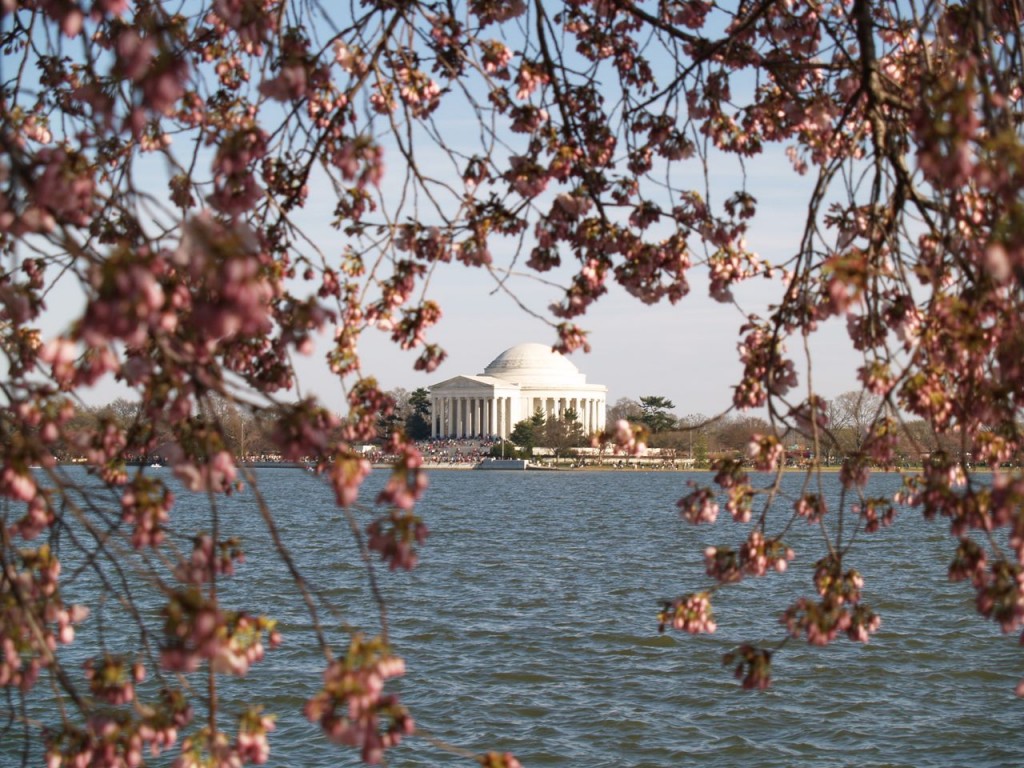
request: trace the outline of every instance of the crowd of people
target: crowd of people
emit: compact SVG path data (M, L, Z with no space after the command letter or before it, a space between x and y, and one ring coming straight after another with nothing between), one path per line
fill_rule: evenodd
M426 465L457 466L474 466L485 458L491 455L493 447L500 444L499 438L465 438L461 439L445 438L436 438L416 443L423 456Z

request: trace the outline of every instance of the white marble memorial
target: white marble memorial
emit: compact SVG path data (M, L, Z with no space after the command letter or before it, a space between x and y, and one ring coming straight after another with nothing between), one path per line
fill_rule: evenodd
M605 428L607 390L606 386L586 383L586 378L573 363L547 345L538 343L523 343L510 348L497 357L478 375L461 375L430 386L432 437L508 437L516 423L530 417L539 410L548 418L563 418L566 411L574 410L587 436Z

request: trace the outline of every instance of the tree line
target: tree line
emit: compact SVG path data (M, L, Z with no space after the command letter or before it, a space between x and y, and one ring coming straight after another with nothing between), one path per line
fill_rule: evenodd
M970 464L979 447L954 431L936 432L922 419L903 419L879 396L863 391L850 391L820 402L820 430L817 445L807 431L789 430L778 437L786 449L788 463L799 466L813 462L836 466L862 451L867 443L876 438L874 427L881 419L888 418L901 421L901 429L894 432L894 457L900 466L919 465L934 453L943 453ZM748 455L752 435L773 435L777 429L768 419L745 413L730 412L716 417L694 412L679 417L674 411L675 404L665 396L649 395L635 399L623 397L608 407L608 423L624 420L647 429L649 447L674 449L678 455L694 459L696 467L709 467L722 460L732 460Z
M637 398L621 397L607 408L607 424L623 420L646 430L648 447L674 450L678 456L693 459L695 466L709 468L718 461L746 456L753 434L772 434L773 426L764 417L732 412L712 417L701 413L675 414L675 404L665 396L648 395ZM872 426L880 414L890 415L882 398L859 391L848 391L822 403L823 427L817 449L805 434L794 432L784 439L790 465L799 465L815 460L834 466L861 450L872 435ZM84 453L73 435L85 435L109 423L129 434L129 445L153 445L151 452L134 451L126 455L128 462L161 458L160 445L170 437L147 434L152 428L143 417L139 403L119 397L108 404L80 407L68 423L67 438L57 445L53 455L60 461L73 461ZM196 420L218 425L225 447L236 456L270 460L279 455L274 443L275 411L261 410L255 412L225 398L213 397ZM547 417L541 410L515 424L505 447L497 446L494 453L529 457L534 448L550 449L558 457L574 456L574 449L590 446L593 436L584 433L578 414L570 408L560 417ZM411 440L422 441L431 438L431 408L428 388L387 390L394 405L377 418L378 443L382 443L398 430ZM906 420L897 434L895 452L901 465L918 465L933 452L943 452L970 463L977 448L953 432L936 433L921 419Z

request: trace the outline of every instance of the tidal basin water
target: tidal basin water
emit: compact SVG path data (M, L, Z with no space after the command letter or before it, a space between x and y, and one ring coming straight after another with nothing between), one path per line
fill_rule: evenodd
M1024 674L1024 648L973 612L972 590L945 577L954 546L942 521L924 522L917 511L903 510L892 528L860 538L846 561L865 575L864 599L882 616L882 627L867 646L843 640L823 649L792 639L774 656L774 682L768 692L744 692L720 658L742 641L771 645L785 635L777 617L796 597L812 594L811 573L822 551L816 528L801 522L785 538L798 552L787 573L726 587L715 599L718 630L713 636L658 635L656 615L663 599L707 587L701 552L708 543L738 545L743 534L723 510L717 525L696 527L681 520L674 505L691 479L709 483L712 475L665 472L502 472L434 471L420 512L432 531L415 572L378 571L393 646L406 660L408 673L395 688L425 733L470 751L513 751L524 765L656 768L671 766L1024 766L1024 702L1014 697L1014 686ZM283 766L358 766L354 750L330 744L300 714L304 702L318 687L324 662L311 642L310 621L285 569L268 552L264 525L249 491L220 502L220 526L240 536L249 556L225 591L225 599L252 602L279 621L286 642L253 669L249 682L267 694L266 707L279 716L269 764ZM337 648L344 650L346 623L377 631L378 615L347 523L322 479L297 469L257 470L259 487L273 510L284 541L310 584L337 607L338 615L320 614ZM416 736L388 754L390 766L475 765ZM174 515L179 522L207 504L205 497L181 495ZM872 493L890 493L899 485L895 476L875 475ZM246 688L228 685L220 705L226 714ZM385 477L376 470L363 494L370 499ZM833 475L826 489L834 509L839 487ZM796 492L802 475L786 478Z

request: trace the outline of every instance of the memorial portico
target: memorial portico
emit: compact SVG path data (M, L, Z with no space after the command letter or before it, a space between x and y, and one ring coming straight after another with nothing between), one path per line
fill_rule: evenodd
M478 375L460 375L430 387L432 436L456 438L473 437L508 437L516 424L539 411L547 418L564 419L567 412L573 411L585 434L591 434L604 429L607 391L605 386L586 383L586 377L565 357L545 344L527 343L510 348L496 358Z

